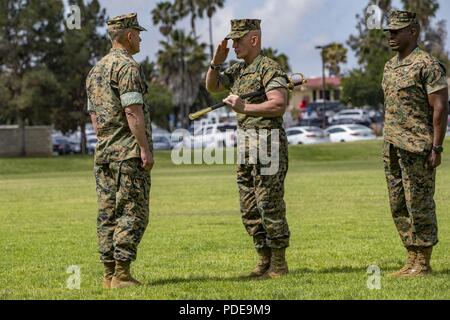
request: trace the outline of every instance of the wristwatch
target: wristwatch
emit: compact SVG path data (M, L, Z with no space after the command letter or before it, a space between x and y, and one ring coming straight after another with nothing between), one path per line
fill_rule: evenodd
M443 152L444 150L442 146L433 146L433 151L438 154L444 153Z
M220 71L222 67L222 65L218 64L219 65L213 64L211 61L210 66L210 68L213 70Z

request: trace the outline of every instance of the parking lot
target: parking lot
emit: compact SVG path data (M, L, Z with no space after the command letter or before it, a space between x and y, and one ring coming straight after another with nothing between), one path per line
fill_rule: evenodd
M323 103L313 103L311 108L302 112L299 118L284 122L289 145L303 145L327 143L343 143L381 139L383 134L383 117L381 112L370 108L362 109L347 109L338 103L327 103L325 109ZM188 148L235 147L237 143L237 127L236 120L227 112L222 110L212 114L201 121L194 123L187 129L178 129L171 132L152 123L152 134L154 150L168 150L181 147ZM81 131L79 130L74 133L65 136L61 132L53 131L52 138L54 155L81 154ZM86 148L88 154L94 154L97 138L91 124L86 124ZM447 135L450 135L450 116L449 118Z

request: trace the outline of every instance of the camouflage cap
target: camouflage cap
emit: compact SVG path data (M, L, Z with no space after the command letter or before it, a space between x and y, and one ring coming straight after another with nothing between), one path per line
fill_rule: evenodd
M225 39L238 39L244 37L249 31L256 30L261 30L260 28L261 20L255 19L240 19L238 20L231 20L231 32L227 35Z
M126 29L131 28L136 29L140 31L147 31L146 29L139 25L137 18L137 13L131 13L129 14L121 15L113 18L107 21L108 29L108 31L114 31Z
M389 17L388 22L388 26L384 29L385 31L394 30L400 30L405 28L411 25L419 23L416 17L416 13L405 11L392 11Z

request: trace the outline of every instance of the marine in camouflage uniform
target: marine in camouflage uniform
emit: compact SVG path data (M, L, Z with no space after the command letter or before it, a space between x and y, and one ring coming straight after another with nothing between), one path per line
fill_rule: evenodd
M391 210L395 224L402 241L408 252L407 262L403 268L391 275L395 276L414 276L427 274L431 272L430 262L432 249L438 242L438 232L434 200L436 171L434 166L429 164L430 153L442 153L443 132L436 133L432 114L439 112L436 105L430 106L430 96L447 88L445 69L438 60L418 47L416 38L420 29L414 13L402 11L394 11L390 17L388 29L391 33L391 46L396 47L402 37L409 37L413 28L415 32L412 37L413 51L401 60L400 53L388 62L385 67L382 85L385 97L385 135L383 153ZM443 106L443 112L440 118L445 121L446 127L447 106Z
M290 232L286 218L286 208L284 200L284 183L288 168L288 147L286 135L282 126L284 109L278 116L252 114L237 111L237 115L239 135L239 147L243 154L243 161L239 164L237 172L237 182L239 190L242 220L246 230L253 239L254 245L260 256L260 261L250 277L277 277L288 272L287 264L285 260L285 250L289 245ZM262 90L269 94L274 90L287 91L288 78L281 68L278 63L262 55L256 46L256 57L250 62L248 58L248 53L243 53L243 48L236 42L243 41L251 41L243 37L251 37L251 31L260 31L260 20L243 19L231 21L232 32L225 38L234 40L237 56L245 60L233 65L220 74L210 74L218 68L213 63L207 77L216 77L222 89L229 89L232 95L238 96L252 92ZM259 140L263 134L268 146L269 156L276 156L273 152L279 151L278 159L278 170L272 174L264 174L263 170L268 165L263 165L260 158L255 164L250 160L250 144L245 140L245 136L252 136ZM242 103L260 106L268 101L267 95L248 99ZM272 140L272 134L278 135L278 139ZM234 104L225 100L230 106ZM255 148L260 148L258 143ZM238 55L247 55L242 57Z
M104 287L108 289L113 281L120 287L139 283L129 275L129 264L136 259L137 248L143 236L149 221L149 193L151 184L149 171L143 168L141 160L141 148L128 123L125 108L138 105L143 107L145 126L145 136L148 149L152 152L150 111L143 101L143 95L148 91L144 75L139 65L125 48L113 46L109 54L99 61L89 74L86 83L88 102L88 111L95 116L94 124L98 140L95 153L95 165L94 170L99 209L97 223L98 242L101 262L105 265ZM136 13L117 17L108 21L108 29L110 33L131 30L146 31L138 24Z

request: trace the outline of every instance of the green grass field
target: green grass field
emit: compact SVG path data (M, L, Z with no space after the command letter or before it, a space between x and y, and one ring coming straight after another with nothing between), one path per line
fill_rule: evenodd
M234 166L175 166L171 164L169 152L158 152L152 178L151 201L151 221L138 252L138 259L133 266L134 275L146 283L143 287L115 291L101 289L102 267L98 260L96 244L96 198L91 157L70 157L19 159L0 159L0 300L9 299L446 299L450 298L450 171L450 159L447 154L438 173L437 196L440 242L435 250L433 262L435 273L431 277L419 279L391 279L385 275L401 266L405 253L390 216L386 185L381 157L381 141L366 143L291 147L290 152L290 169L286 183L287 212L292 235L287 255L291 273L280 280L251 281L240 278L254 267L256 256L252 244L241 223ZM71 264L81 267L81 290L66 290L67 269ZM381 290L369 290L367 286L367 267L375 264L382 269Z

